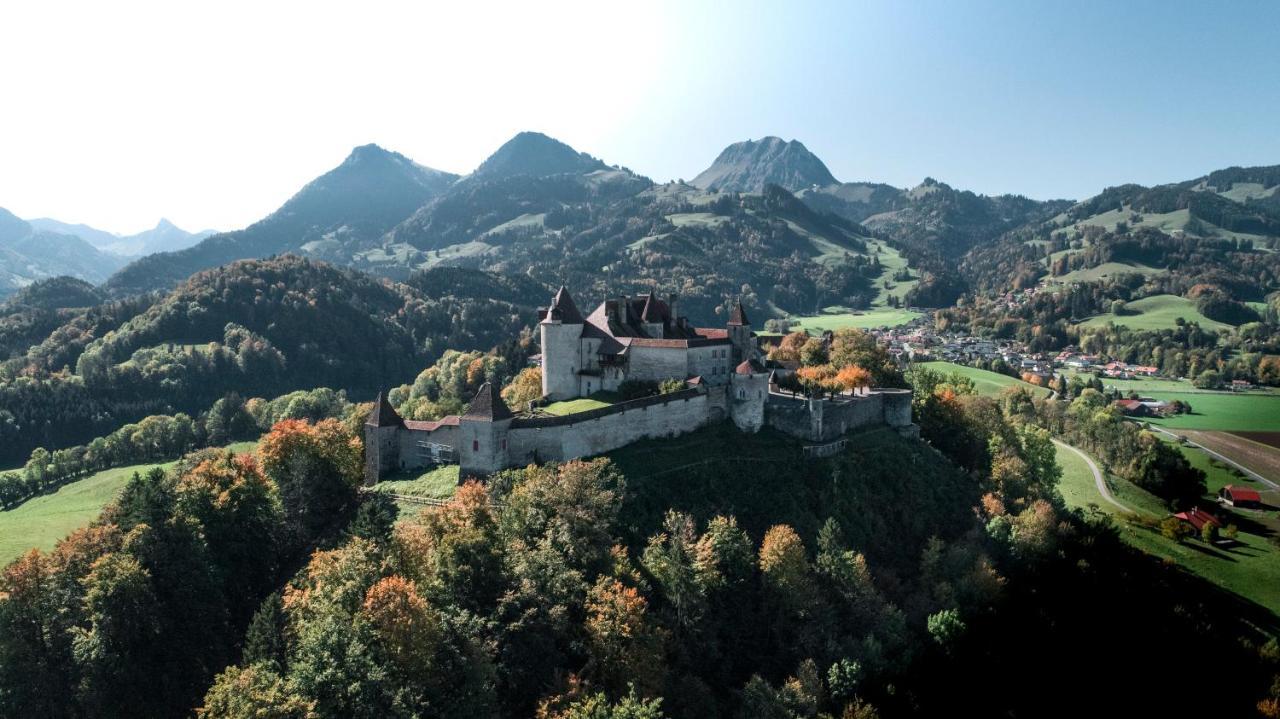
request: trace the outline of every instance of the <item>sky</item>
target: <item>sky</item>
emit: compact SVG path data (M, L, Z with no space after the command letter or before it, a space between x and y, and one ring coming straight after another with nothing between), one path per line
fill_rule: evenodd
M339 164L354 146L373 142L435 168L466 174L516 131L539 130L604 160L660 180L694 177L729 143L771 135L803 141L841 181L870 180L909 188L929 176L978 193L1083 199L1112 184L1179 182L1230 165L1280 164L1280 2L985 2L888 0L884 2L434 2L78 2L43 0L0 5L0 205L25 218L50 217L126 234L153 226L162 215L188 230L241 228L270 213L310 180Z

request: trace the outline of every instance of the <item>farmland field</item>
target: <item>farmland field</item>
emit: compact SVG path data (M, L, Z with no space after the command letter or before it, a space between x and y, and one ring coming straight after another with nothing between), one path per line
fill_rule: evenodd
M1188 429L1234 431L1280 431L1280 395L1272 394L1233 393L1191 394L1175 392L1144 392L1144 395L1167 401L1181 400L1191 405L1193 413L1146 420L1168 429Z
M141 464L105 470L64 485L52 493L32 498L12 509L0 512L0 562L6 563L31 548L51 550L58 540L75 530L87 525L96 518L106 504L113 501L135 472L144 473L154 467L167 469L176 463L172 462ZM229 446L236 452L252 451L257 442L240 442Z
M1071 451L1058 446L1057 455L1063 474L1059 490L1066 504L1090 514L1096 505L1098 512L1112 516L1120 536L1127 543L1149 554L1170 560L1191 572L1280 614L1280 547L1269 538L1280 526L1280 521L1256 512L1248 516L1254 522L1242 523L1237 545L1230 547L1209 547L1196 538L1178 544L1162 536L1158 531L1125 521L1123 512L1106 502L1097 491L1091 473L1083 461ZM1159 519L1169 515L1160 500L1129 482L1113 477L1106 478L1117 500L1136 511L1138 515L1150 519ZM1194 465L1212 470L1208 482L1211 494L1216 487L1231 481L1239 483L1228 470L1213 466L1206 454L1184 446L1183 451Z
M1040 387L1006 375L944 361L920 362L919 366L926 367L945 374L958 373L974 381L976 393L986 396L994 396L999 394L1006 388L1016 386L1023 387L1042 396L1047 396L1050 392L1047 388Z

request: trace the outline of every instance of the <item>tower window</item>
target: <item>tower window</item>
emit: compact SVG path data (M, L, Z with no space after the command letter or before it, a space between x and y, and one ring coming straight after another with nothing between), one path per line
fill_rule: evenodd
M479 451L479 441L477 440L473 440L473 451Z

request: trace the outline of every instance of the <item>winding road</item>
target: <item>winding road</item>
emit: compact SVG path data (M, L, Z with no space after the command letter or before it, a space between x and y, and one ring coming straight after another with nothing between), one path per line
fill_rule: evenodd
M1103 475L1092 458L1079 449L1058 440L1054 438L1053 442L1057 445L1070 450L1080 456L1084 460L1094 477L1096 488L1105 501L1126 512L1134 511L1120 502L1112 496L1107 486Z

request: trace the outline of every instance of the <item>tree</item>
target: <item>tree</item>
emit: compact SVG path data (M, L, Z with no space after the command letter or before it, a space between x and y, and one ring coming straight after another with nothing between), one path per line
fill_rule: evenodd
M619 693L630 683L635 683L648 692L656 692L661 686L663 659L661 641L650 624L647 615L647 603L635 588L625 586L615 578L601 576L590 591L585 606L587 614L586 625L590 658L585 674L611 692Z
M371 492L364 497L348 529L349 534L382 544L390 540L399 511L396 501L385 493Z
M516 376L502 391L502 397L509 407L519 410L527 406L529 402L539 399L542 395L542 376L540 367L527 367L519 372Z
M361 441L347 432L338 421L330 419L314 424L296 420L286 420L277 424L261 441L259 451L264 473L276 484L283 507L286 526L296 543L307 544L355 502L357 487L363 476Z
M1194 530L1182 520L1175 517L1168 517L1161 521L1160 526L1161 535L1168 539L1180 543L1193 534Z
M203 719L316 719L315 702L299 696L296 686L284 679L268 665L252 664L242 668L233 666L218 676L205 698L204 705L197 710L197 716Z
M1208 545L1213 545L1218 541L1219 533L1217 525L1212 522L1206 522L1201 528L1200 533L1200 537L1203 542Z
M273 593L261 605L253 617L245 637L243 652L243 659L246 664L262 664L278 672L283 671L286 664L287 641L285 636L286 618L281 593Z
M957 609L945 609L928 616L927 621L927 631L934 641L945 649L951 646L955 641L966 630L966 624L961 618Z

